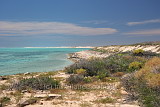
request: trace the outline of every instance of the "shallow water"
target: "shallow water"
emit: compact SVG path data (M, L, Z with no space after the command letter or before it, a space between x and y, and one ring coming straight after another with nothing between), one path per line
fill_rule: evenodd
M33 72L42 72L58 70L64 69L64 67L71 65L73 62L67 59L67 54L84 50L89 50L85 48L0 48L0 75L8 75L20 73Z

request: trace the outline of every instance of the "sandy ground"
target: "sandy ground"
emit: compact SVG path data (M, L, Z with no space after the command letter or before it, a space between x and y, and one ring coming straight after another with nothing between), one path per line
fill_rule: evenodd
M26 107L139 107L137 104L137 102L126 102L125 100L128 93L124 91L123 87L119 87L120 83L118 82L114 83L98 82L94 82L96 83L89 84L87 85L91 85L97 87L100 85L107 85L113 88L102 89L96 90L81 90L65 89L52 91L43 91L29 92L25 92L23 93L23 97L18 102L18 103L23 102L30 98L34 96L39 98L38 102L34 104L25 106ZM16 92L14 91L8 91L4 90L2 95L2 91L0 94L0 97L5 96L10 97L13 103L11 104L6 105L5 107L17 107L16 100L13 96L10 95L11 92ZM63 72L59 72L52 77L56 78L60 78L62 80L65 86L65 81L69 76L70 75ZM116 102L112 103L107 103L105 104L101 103L97 103L94 101L99 100L105 98L108 97L118 100ZM47 95L48 97L49 95L56 96L56 97L50 99L46 99ZM0 84L4 84L8 82L6 80L2 80L1 79ZM120 96L114 96L115 93L117 93L120 92Z

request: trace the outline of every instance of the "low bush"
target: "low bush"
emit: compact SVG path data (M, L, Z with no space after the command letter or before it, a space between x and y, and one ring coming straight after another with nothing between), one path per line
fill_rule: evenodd
M2 106L3 107L4 104L5 106L5 104L10 102L11 99L8 97L3 97L0 99L0 103Z
M125 80L123 80L123 85L128 92L132 95L132 100L138 100L140 104L141 103L143 106L148 107L159 107L160 103L159 100L160 102L160 94L159 96L160 91L160 87L149 87L147 83L148 82L142 79L143 78L139 79L141 78L135 78L134 76L132 77L127 77L127 79Z
M19 82L13 85L15 89L20 90L34 89L37 90L45 90L53 88L55 88L61 84L58 83L60 82L53 79L54 78L46 77L36 77L38 78L34 78L24 79L20 80Z
M159 96L160 91L160 87L155 88L149 87L148 86L146 82L142 83L139 83L139 85L138 83L139 87L137 87L137 91L139 95L138 101L144 105L144 106L149 107L159 107L160 103L160 94Z
M146 62L143 68L136 72L131 74L129 74L122 78L122 83L126 90L131 93L134 97L138 99L138 101L144 105L146 107L159 107L160 103L160 85L160 58L156 57L151 59Z
M146 82L147 80L147 84L152 87L158 87L156 86L160 87L160 58L156 57L155 57L151 59L147 62L146 62L144 67L139 71L135 73L136 77L139 78L143 78Z
M74 64L67 68L66 67L66 72L70 74L75 73L76 70L79 69L84 69L86 73L85 75L88 76L93 76L97 75L99 71L101 71L105 69L105 64L104 60L95 58L88 60L82 60Z
M140 62L135 61L129 64L129 72L132 72L140 69L140 67L141 69L143 64Z
M70 76L67 80L68 83L71 84L75 84L82 83L84 78L84 76L75 74L71 75Z
M112 55L106 58L100 59L102 58L94 58L87 60L81 60L78 62L77 62L69 67L67 67L65 71L70 74L83 74L85 76L96 76L100 79L102 79L109 76L115 76L111 74L117 73L118 74L117 72L121 72L126 73L124 72L132 71L140 69L142 65L143 65L146 60L145 58L142 58L138 56L132 56L132 54L130 53L117 53L119 54ZM133 62L135 63L132 63Z
M92 77L89 76L85 77L83 75L73 74L74 75L69 75L71 76L67 79L67 83L72 84L80 84L89 83L99 80L99 78L94 76Z
M81 68L82 69L77 69L76 68L75 73L81 75L86 75L86 70Z
M134 50L132 54L134 56L139 56L143 57L148 58L148 59L153 57L156 56L160 56L160 54L158 54L154 52L149 51L145 51L141 49L136 49L138 50Z
M142 55L143 55L144 51L145 50L139 49L135 50L133 52L134 55L139 55L137 56Z
M113 99L108 97L106 98L105 98L93 101L96 103L100 103L104 104L109 103L114 103L116 101Z
M9 88L7 85L2 84L1 86L0 84L0 90L5 90Z
M89 83L95 81L91 78L93 77L84 77L83 81L85 82L83 83Z
M130 93L132 97L132 99L136 100L138 96L138 95L137 91L136 93L137 85L139 81L135 78L134 73L132 73L124 75L121 79L122 81L121 82L124 87L125 87L126 91Z

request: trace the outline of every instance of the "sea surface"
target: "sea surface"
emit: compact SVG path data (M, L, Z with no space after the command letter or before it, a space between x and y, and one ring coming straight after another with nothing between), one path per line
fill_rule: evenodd
M90 50L87 48L0 48L0 75L10 75L19 73L34 72L43 72L52 71L61 70L68 66L72 64L73 62L66 58L68 57L67 54L70 53L86 50Z

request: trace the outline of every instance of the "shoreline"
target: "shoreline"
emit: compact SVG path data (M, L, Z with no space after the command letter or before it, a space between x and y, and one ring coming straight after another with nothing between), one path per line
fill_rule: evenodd
M152 46L154 45L142 46L139 45L135 46L113 46L101 47L97 47L92 50L88 50L82 51L71 53L66 54L66 60L70 60L72 63L73 61L73 63L69 65L62 68L62 69L50 71L45 71L48 72L54 72L63 70L67 67L71 65L80 60L85 59L89 59L94 57L97 58L105 58L111 55L119 52L123 52L132 51L136 49L142 49L146 51L152 51L150 52L160 53L160 46L158 45L156 45ZM13 75L21 74L32 73L44 73L42 72L24 72L26 73L22 73L10 74ZM3 76L9 76L7 75L0 75Z
M37 59L35 62L34 59L32 64L37 65L32 67L32 65L30 63L33 58L35 59L36 57L30 58L30 55L31 57L33 52L33 57L36 53L33 51L36 50L37 53L37 50L37 49L30 49L24 49L24 47L22 51L25 52L20 55L29 55L29 57L24 57L24 58L20 56L20 58L18 59L27 58L27 60L24 64L26 65L21 64L21 66L18 62L18 65L20 66L15 66L15 69L13 69L14 62L12 65L12 63L7 65L6 63L0 63L5 66L4 67L0 67L0 76L11 75L19 74L19 73L36 72L46 72L62 70L67 67L73 64L74 62L74 61L67 58L69 57L68 54L71 53L85 50L89 50L86 48L78 49L72 48L74 49L61 49L63 48L55 49L51 49L52 50L50 53L50 49L44 50L38 49L38 51L39 52L47 51L48 52L45 56L45 54L42 56L46 59L42 60ZM6 53L11 53L7 51L9 49L4 49L4 54L9 55ZM12 61L17 60L16 57L14 58L12 58L8 61ZM41 63L39 62L49 61L49 63ZM32 52L28 54L25 54L26 51L24 50L27 50L27 52ZM8 60L11 57L6 56ZM18 50L13 50L14 51L10 54L12 55L13 52ZM8 67L8 68L5 67L9 66ZM22 61L24 62L23 59ZM12 49L10 50L12 51ZM51 52L51 56L50 54ZM16 63L14 64L16 65ZM19 53L19 50L18 51ZM54 54L55 53L57 54ZM39 56L38 57L39 59ZM2 58L3 60L3 57ZM26 68L23 68L24 67Z

